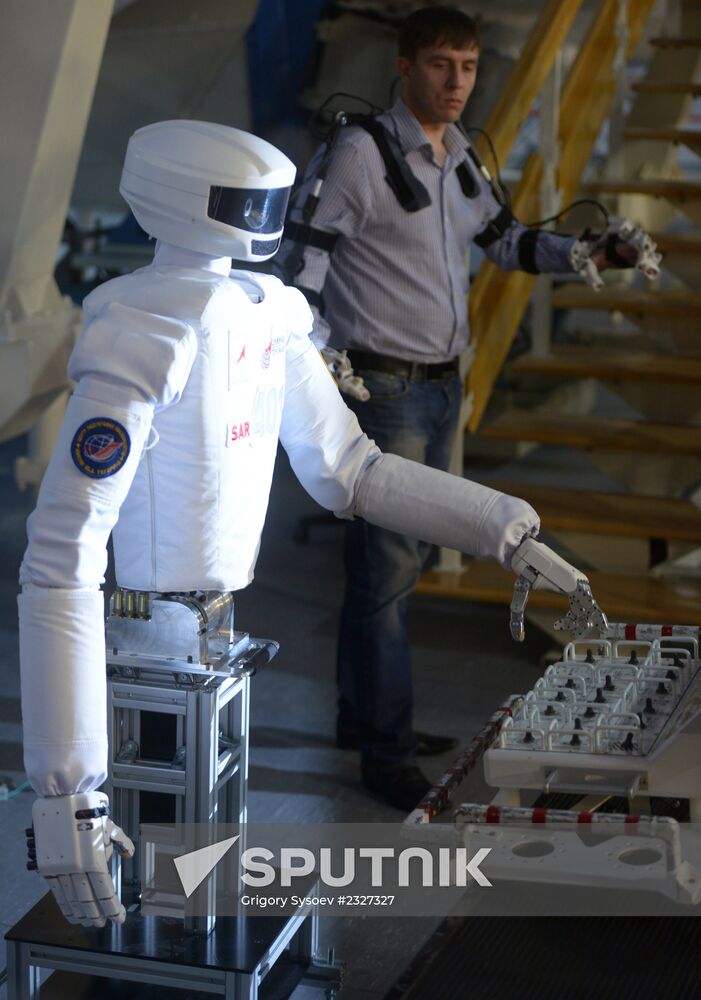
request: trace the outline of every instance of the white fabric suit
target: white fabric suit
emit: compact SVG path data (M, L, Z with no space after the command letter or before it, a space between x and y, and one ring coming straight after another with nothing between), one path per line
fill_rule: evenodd
M230 261L159 244L153 265L99 287L84 302L86 326L71 359L68 373L77 383L29 527L29 545L21 568L20 627L26 774L39 795L62 795L98 788L106 774L105 667L102 584L109 533L113 530L118 585L147 591L236 590L252 580L266 509L278 437L283 442L297 477L316 500L342 517L357 516L430 541L507 561L524 535L538 530L537 514L524 502L381 452L361 431L308 337L313 318L302 295L270 276L229 270Z

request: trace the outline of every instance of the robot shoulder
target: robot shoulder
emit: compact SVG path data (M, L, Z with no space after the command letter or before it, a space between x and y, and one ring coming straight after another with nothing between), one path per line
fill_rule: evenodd
M299 289L292 287L285 287L287 303L288 328L291 335L310 335L314 324L313 315L307 300Z
M169 405L178 399L187 381L197 353L198 344L196 332L190 324L174 317L155 314L115 301L106 303L95 313L89 312L87 322L69 361L68 376L77 381L90 374L105 381L129 386L158 409Z
M289 337L299 333L306 336L311 332L313 324L313 317L309 306L305 297L297 288L286 285L275 275L257 272L251 275L255 284L261 289L270 306L274 310L282 324L286 325Z

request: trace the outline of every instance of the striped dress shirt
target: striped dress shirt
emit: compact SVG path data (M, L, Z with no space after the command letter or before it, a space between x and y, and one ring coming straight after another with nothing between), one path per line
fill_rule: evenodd
M437 161L427 135L401 98L378 119L396 139L413 174L428 191L431 205L413 213L403 210L385 177L387 171L374 139L360 126L343 128L331 156L312 227L339 236L331 253L307 245L302 269L290 276L296 286L323 295L322 313L313 305L315 325L312 336L317 346L370 351L411 361L437 363L453 359L469 342L467 298L469 283L466 255L471 242L502 210L489 185L466 156L467 142L454 124L447 127L444 138L446 156L442 167ZM574 238L541 232L536 245L537 269L560 274L571 270L568 253ZM518 240L527 229L514 221L499 239L486 248L486 255L503 269L519 269ZM302 218L302 207L315 178L325 146L321 146L310 162L303 182L295 196L290 218L298 223ZM277 270L288 271L297 247L291 240L284 240L275 262ZM465 196L455 169L464 161L476 182L474 197Z

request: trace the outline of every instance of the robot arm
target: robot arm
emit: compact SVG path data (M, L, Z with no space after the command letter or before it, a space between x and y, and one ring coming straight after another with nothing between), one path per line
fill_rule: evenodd
M525 537L511 558L511 567L517 575L511 607L510 625L512 637L517 641L523 641L525 635L524 626L525 609L531 589L538 587L568 594L571 609L565 617L555 622L555 630L568 630L577 638L586 634L593 628L603 629L608 627L608 620L594 598L586 575L568 563L548 546L532 537Z
M361 431L354 415L349 411L326 373L318 354L307 341L289 364L287 390L280 437L299 481L316 501L342 518L360 516L371 523L432 543L479 556L491 557L517 574L511 621L512 637L522 641L525 606L532 586L546 587L569 595L571 610L555 627L572 630L576 636L593 627L606 628L607 620L592 596L587 577L534 537L540 528L537 512L523 500L391 454L383 454Z
M30 840L38 871L46 877L65 915L75 921L101 927L107 918L119 921L124 915L106 869L113 843L129 853L130 843L104 812L93 818L76 817L81 810L106 808L107 799L95 791L105 777L107 752L103 597L99 589L106 562L106 544L148 439L153 413L174 400L186 381L194 354L190 327L113 305L99 312L85 329L70 361L69 372L78 384L71 400L29 524L29 540L20 575L23 590L19 598L21 679L25 770L39 798L34 808L34 831ZM83 823L93 823L93 833L87 833ZM92 837L99 824L101 836Z
M20 650L25 769L33 788L41 795L67 795L95 790L103 781L106 758L106 728L103 710L105 668L102 595L99 590L107 561L106 545L148 440L153 414L179 397L194 358L193 333L187 325L111 304L98 312L83 332L69 363L69 373L76 383L28 528L29 540L20 571Z
M508 569L513 553L526 534L537 533L540 519L529 503L477 483L383 452L362 432L354 414L347 408L315 349L308 343L290 360L280 437L297 478L317 502L341 518L361 517L371 523L437 545L453 548L468 554L495 558Z

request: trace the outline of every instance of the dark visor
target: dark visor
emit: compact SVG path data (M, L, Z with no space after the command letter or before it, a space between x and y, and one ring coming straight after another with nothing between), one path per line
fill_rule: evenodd
M282 230L289 196L290 188L267 189L244 189L215 186L211 186L207 213L209 217L226 225L252 232L266 234Z

